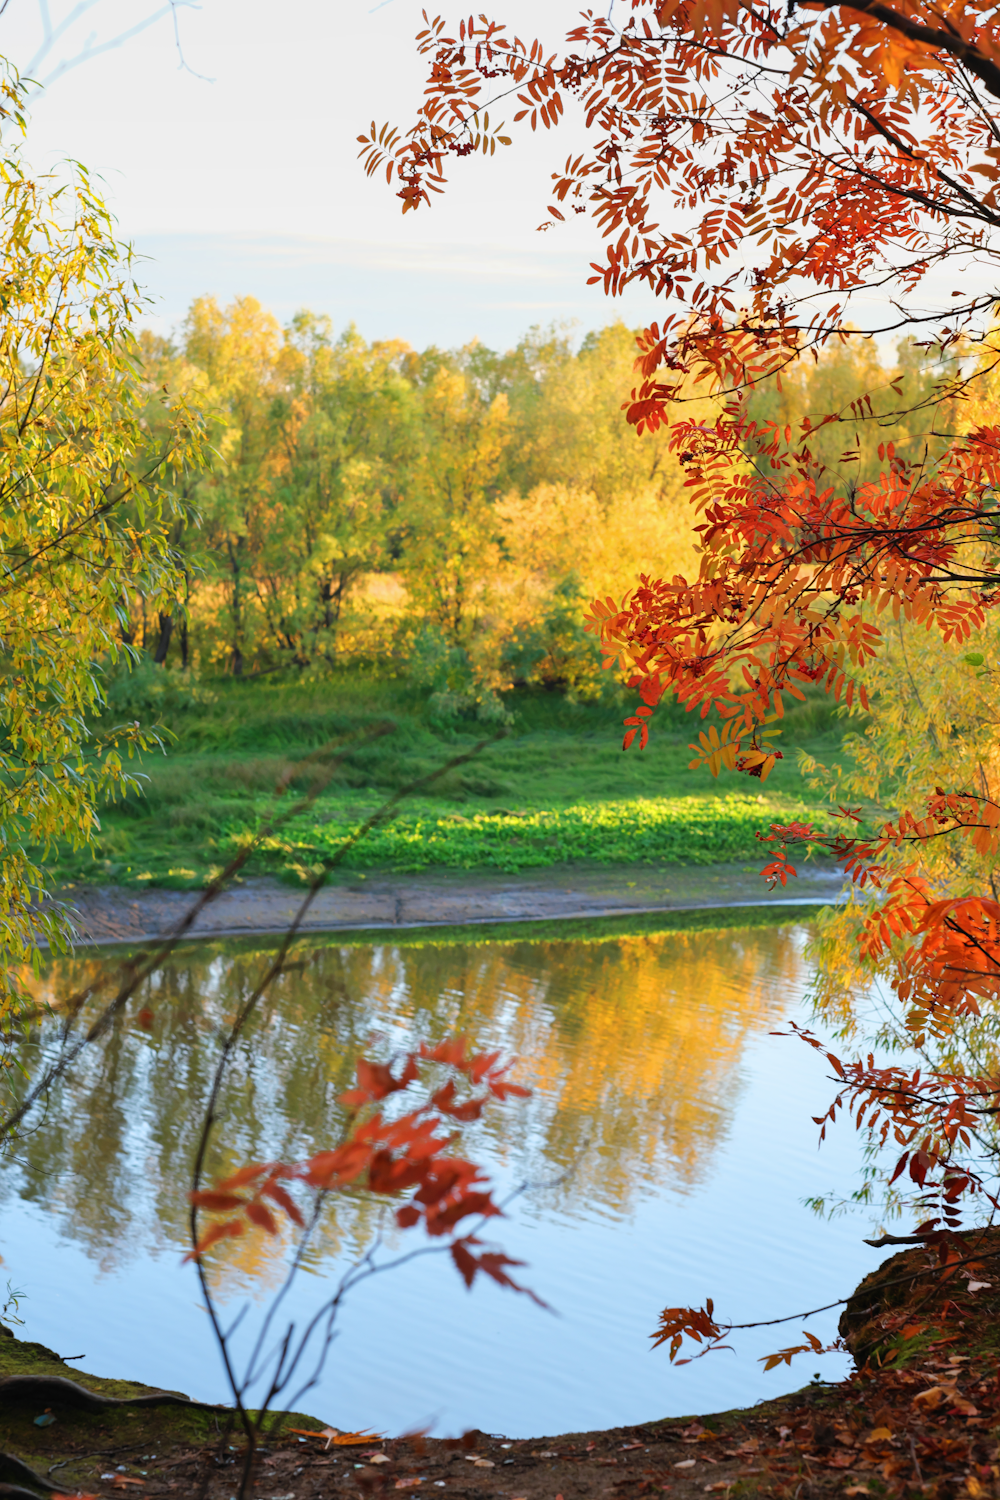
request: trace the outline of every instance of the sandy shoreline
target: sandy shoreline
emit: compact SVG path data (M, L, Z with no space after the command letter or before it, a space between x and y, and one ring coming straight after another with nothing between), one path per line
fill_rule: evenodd
M345 875L319 893L302 925L302 931L321 932L599 917L746 905L819 903L837 900L844 874L835 866L810 866L784 890L769 893L755 868L737 864L651 870L648 866L601 868L560 866L515 876L488 871L439 871L417 875ZM63 890L55 898L69 910L79 943L101 944L152 940L170 934L197 896L195 892L111 887L79 887ZM197 918L190 935L206 937L279 933L287 929L305 893L265 877L248 880L220 894Z

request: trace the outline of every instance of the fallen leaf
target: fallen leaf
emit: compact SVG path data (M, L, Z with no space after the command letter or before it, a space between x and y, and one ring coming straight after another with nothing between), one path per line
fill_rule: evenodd
M868 1436L867 1441L872 1442L880 1442L890 1440L893 1436L892 1430L884 1426L874 1428Z
M394 1488L399 1489L416 1486L423 1482L421 1477L411 1477L407 1478L399 1478L395 1483Z
M956 1382L942 1381L926 1390L918 1393L913 1399L913 1404L918 1404L929 1410L934 1410L946 1400L958 1414L970 1416L978 1416L978 1409L957 1390Z
M321 1430L309 1429L286 1429L290 1432L301 1436L326 1439L325 1445L327 1449L332 1445L361 1445L378 1439L383 1436L372 1431L343 1433L332 1427L327 1426Z

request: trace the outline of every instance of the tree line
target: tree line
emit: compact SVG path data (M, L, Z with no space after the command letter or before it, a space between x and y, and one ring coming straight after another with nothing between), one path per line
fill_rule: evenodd
M212 434L208 461L185 477L171 539L184 585L176 605L153 605L140 588L127 596L124 637L156 662L239 675L362 661L405 674L432 691L442 709L497 716L499 691L516 684L534 684L589 698L604 686L598 649L583 629L583 605L594 593L627 590L652 556L669 572L693 567L696 541L684 487L684 467L667 428L639 439L621 412L636 353L635 334L619 322L585 336L577 349L568 330L534 328L503 354L474 342L461 349L415 351L398 339L368 343L352 325L336 335L328 318L302 310L285 328L251 296L223 308L210 296L196 299L175 339L141 335L142 360L151 395L147 421L155 433L179 394L203 411ZM758 420L797 418L803 408L839 397L846 408L863 380L878 394L893 379L872 345L850 344L791 373L782 394L763 389L752 403ZM894 376L920 382L931 378L926 359L902 350ZM826 443L828 463L840 464L845 437Z
M597 584L626 586L649 549L679 553L687 548L681 472L667 439L639 444L622 421L620 391L630 367L634 336L620 323L586 337L576 350L566 332L533 330L504 355L474 343L462 349L415 351L401 341L368 342L351 326L336 337L327 318L302 311L285 327L248 296L223 309L210 297L195 301L175 342L144 333L140 343L151 396L148 424L156 430L159 394L182 392L207 414L212 450L204 469L189 473L172 541L184 579L182 609L151 609L141 590L129 597L126 634L156 661L240 674L375 658L407 668L438 692L488 702L498 688L520 679L587 694L599 691L599 661L582 628L582 601Z

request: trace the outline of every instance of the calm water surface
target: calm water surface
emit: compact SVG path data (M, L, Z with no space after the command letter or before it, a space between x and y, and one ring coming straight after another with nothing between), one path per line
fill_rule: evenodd
M272 986L237 1060L223 1104L217 1171L250 1160L301 1157L337 1138L339 1093L349 1084L359 1050L403 1048L456 1031L520 1056L519 1076L535 1091L478 1126L467 1144L502 1187L532 1181L494 1238L529 1266L521 1275L555 1309L550 1314L489 1284L468 1294L444 1258L427 1258L360 1287L346 1307L322 1382L302 1405L338 1427L370 1426L391 1432L432 1422L440 1434L472 1426L516 1436L551 1434L744 1404L846 1368L835 1354L765 1377L757 1356L797 1339L798 1326L741 1336L735 1348L679 1370L647 1342L663 1305L715 1299L717 1310L737 1321L778 1316L843 1297L877 1261L856 1218L820 1223L801 1203L807 1193L850 1190L860 1154L847 1130L818 1150L813 1123L832 1092L819 1059L799 1043L769 1033L800 1014L808 976L802 927L649 935L600 941L348 945L331 937L304 940L297 968ZM268 950L215 943L186 948L136 1002L156 1015L151 1032L129 1018L83 1056L0 1179L0 1278L26 1290L27 1332L94 1373L129 1377L221 1401L228 1396L191 1267L182 1266L189 1165L221 1028L266 963ZM342 1203L317 1240L289 1307L297 1318L307 1314L372 1231L374 1218L363 1205ZM233 1314L247 1300L257 1318L280 1279L287 1244L261 1235L238 1242L213 1271L218 1292ZM54 998L80 990L108 959L54 963L41 988ZM833 1334L836 1311L809 1323L824 1339ZM44 1031L30 1042L32 1067L49 1040Z

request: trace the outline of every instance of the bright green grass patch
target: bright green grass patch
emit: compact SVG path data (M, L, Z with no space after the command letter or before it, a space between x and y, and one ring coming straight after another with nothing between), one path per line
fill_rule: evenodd
M255 855L244 872L299 881L387 800L469 750L486 735L478 723L437 723L406 683L335 674L314 680L214 681L195 685L185 699L169 674L162 681L149 669L166 696L129 705L129 715L162 724L166 753L144 754L136 767L143 781L123 802L102 809L93 847L78 851L62 845L43 854L51 882L198 888L279 811L314 789L317 751L337 741L328 781L310 809ZM785 755L764 787L745 777L712 778L689 770L688 742L699 724L671 707L657 711L649 749L622 753L620 706L572 704L558 696L521 693L508 698L514 721L508 736L408 797L391 823L373 832L346 860L347 868L397 871L479 868L513 873L571 862L709 864L761 855L756 830L794 818L830 828L823 806L808 800L795 764L796 744L823 756L836 748L840 731L825 699L801 705L786 719ZM393 733L368 743L364 736L389 720Z
M487 813L405 814L373 830L346 856L347 867L417 871L432 868L490 868L512 873L566 862L708 864L761 854L757 831L766 832L770 822L809 818L825 827L831 820L801 804L736 793L725 796L651 797L573 805L512 814ZM279 837L266 841L264 854L307 865L334 853L358 825L332 817L318 826L313 815L291 821Z

